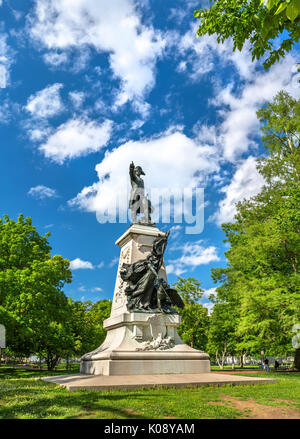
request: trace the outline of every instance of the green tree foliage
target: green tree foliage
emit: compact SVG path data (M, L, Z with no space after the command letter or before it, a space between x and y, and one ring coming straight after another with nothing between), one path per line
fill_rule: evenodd
M293 45L299 40L300 34L300 0L215 0L212 5L208 8L199 9L194 12L194 16L202 21L197 31L197 36L217 34L218 42L224 42L225 39L232 37L234 46L233 50L240 50L244 47L245 42L249 40L251 47L252 59L258 59L265 55L264 67L268 68L276 62L292 49ZM280 46L273 40L280 35L282 39ZM282 35L285 30L286 34Z
M178 277L176 282L173 286L181 296L185 305L184 309L177 309L182 318L182 322L178 329L178 333L184 342L196 349L205 349L207 342L207 337L209 321L208 312L207 308L203 307L204 306L197 302L202 298L203 292L201 288L201 283L192 277L186 278Z
M213 360L214 357L220 368L223 368L227 356L234 356L239 353L238 346L237 348L238 339L236 332L238 327L239 317L239 299L230 294L230 290L226 281L222 286L218 288L218 293L217 297L211 296L210 299L214 304L213 310L211 315L208 336L208 342L206 350L210 355Z
M93 303L90 301L82 302L69 299L70 304L72 311L71 310L72 315L71 324L72 331L75 341L74 350L69 354L79 357L88 352L91 352L102 344L106 336L106 332L103 327L103 321L110 316L112 302L109 300L103 300Z
M293 351L291 340L293 336L292 326L300 322L300 284L299 280L300 228L300 186L299 175L300 153L300 103L284 92L280 92L271 103L257 113L262 125L262 141L268 151L268 156L258 160L258 170L264 176L266 183L261 192L251 199L238 203L235 222L222 225L226 235L226 240L231 246L226 254L228 261L228 268L212 270L214 281L221 282L228 293L224 301L235 301L239 311L237 328L235 334L239 341L237 348L246 350L253 353L259 353L262 348L269 355L284 355Z
M0 318L7 329L7 343L10 351L18 355L29 355L36 352L44 356L47 360L49 368L54 367L60 355L72 345L72 337L68 329L67 322L69 318L69 311L68 300L62 290L65 283L71 282L71 272L69 268L69 261L58 255L51 257L50 252L51 248L48 242L49 233L44 236L39 235L32 223L31 218L24 218L21 214L16 222L5 215L4 220L0 220Z

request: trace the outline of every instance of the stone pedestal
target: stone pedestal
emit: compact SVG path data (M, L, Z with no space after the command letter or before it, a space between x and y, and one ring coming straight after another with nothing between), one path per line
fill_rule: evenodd
M120 268L124 262L130 264L146 258L151 251L154 239L163 234L156 227L133 224L115 243L121 247L121 251L110 319L104 320L104 327L107 331L107 336L103 344L96 350L83 356L81 360L80 373L100 375L132 375L171 374L196 374L210 371L209 356L203 352L194 349L184 344L178 335L176 328L181 323L179 314L171 314L144 312L128 312L126 295L124 290L126 285L120 276ZM167 280L166 271L163 263L159 276Z

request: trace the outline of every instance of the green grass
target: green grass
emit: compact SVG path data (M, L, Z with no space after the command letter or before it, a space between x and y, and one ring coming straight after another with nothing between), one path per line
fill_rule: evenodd
M83 390L72 392L53 384L34 379L43 376L57 375L57 372L39 371L30 371L18 368L10 368L1 366L0 371L0 418L8 419L19 418L26 419L67 418L138 419L180 418L185 419L212 418L238 418L246 416L231 405L215 405L207 403L222 402L222 394L241 400L254 399L257 403L273 406L287 406L300 409L300 374L292 373L269 373L267 376L278 380L277 384L261 385L188 388L179 389L171 388L159 388L122 391L121 390L101 392ZM253 373L247 375L252 376L266 377L265 373Z

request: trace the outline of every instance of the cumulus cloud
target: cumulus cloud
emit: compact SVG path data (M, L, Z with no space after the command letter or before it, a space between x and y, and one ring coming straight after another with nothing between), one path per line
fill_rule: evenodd
M211 315L213 311L214 305L214 303L210 302L205 302L201 304L206 308L207 308L208 312L208 315Z
M90 153L98 151L106 145L109 141L112 129L112 121L106 120L101 124L83 117L72 119L61 125L53 132L51 132L44 143L38 148L45 156L60 164L62 164L66 159L70 159L86 155Z
M33 117L38 118L49 118L61 113L64 107L60 95L60 90L64 85L57 83L48 86L42 90L30 96L27 102L26 109Z
M75 260L70 261L70 268L71 270L86 269L94 269L94 267L92 263L88 261L81 260L80 258L73 259Z
M68 54L65 52L63 52L59 53L54 51L50 51L43 56L45 63L51 65L49 66L57 67L66 64L68 60Z
M116 193L120 200L125 200L125 206L118 206L127 213L127 196L130 184L128 174L129 165L134 158L135 163L141 166L146 174L145 178L146 192L154 188L177 189L199 187L204 184L206 176L219 170L216 151L213 147L198 143L180 131L164 133L157 137L138 141L129 141L112 150L107 152L103 160L96 167L99 180L91 186L85 187L74 199L70 200L69 204L91 212L102 213L106 210L114 210Z
M119 106L129 101L142 102L146 93L152 88L155 82L155 67L157 58L161 55L164 48L165 42L160 33L149 25L142 24L141 19L133 0L49 0L37 0L35 10L29 19L31 36L53 52L60 50L78 49L85 52L88 46L108 54L110 66L115 77L121 80L120 89L115 104Z
M203 291L203 296L201 296L205 299L209 299L211 295L212 296L216 296L217 295L216 288L211 288Z
M201 240L194 242L187 242L182 246L177 248L181 250L182 255L178 258L170 261L166 268L168 274L174 273L175 275L179 276L184 273L192 270L201 265L209 264L210 262L219 261L220 259L217 253L217 250L215 246L204 247Z
M216 36L205 35L197 40L195 27L182 36L178 34L175 39L178 47L178 71L182 72L194 81L198 80L205 74L221 67L232 66L239 79L238 88L235 82L236 78L233 73L231 83L225 86L221 77L215 72L214 76L215 98L210 100L210 104L217 106L223 122L214 127L209 127L214 133L215 142L223 153L223 159L234 162L251 149L257 146L255 140L259 133L259 123L256 116L256 111L272 99L281 89L285 90L295 97L300 98L300 88L294 83L296 59L290 54L274 65L267 71L261 68L261 62L256 61L252 62L248 41L241 50L233 52L233 44L231 39L227 39L224 43L218 43Z
M32 187L28 192L29 195L37 199L44 200L42 199L52 198L56 198L59 196L58 195L55 189L52 189L48 187L41 185L37 185L39 186Z
M216 59L223 65L229 65L235 68L241 79L248 79L252 76L256 66L256 62L252 62L251 55L249 52L249 43L245 44L242 50L233 52L233 43L231 39L224 40L224 43L218 43L216 35L205 35L200 38L196 39L196 31L197 27L194 26L182 36L178 34L176 38L178 50L178 55L182 56L184 59L179 62L178 67L178 71L186 73L192 80L196 80L200 79L202 75L211 71L216 68Z
M271 67L267 72L257 72L253 75L252 80L246 83L241 89L239 93L234 92L231 85L223 89L219 89L214 103L220 107L223 118L223 122L219 128L219 136L218 141L222 146L224 158L230 161L234 161L255 145L254 139L259 133L259 123L256 114L257 110L273 99L280 90L285 90L293 96L299 98L300 96L300 88L295 86L293 81L295 60L291 55L287 55L285 59Z
M235 203L247 199L259 193L264 183L264 179L258 172L256 168L256 161L253 156L249 156L246 160L242 161L240 165L238 166L230 184L220 189L221 193L225 194L225 198L221 200L217 212L209 219L214 221L219 225L233 220L236 213Z
M10 79L10 69L11 65L13 62L13 53L12 49L8 46L7 41L7 34L1 33L0 34L0 89L4 89L5 88L9 85Z
M74 91L69 93L69 97L75 108L78 109L81 107L84 101L86 96L84 92Z

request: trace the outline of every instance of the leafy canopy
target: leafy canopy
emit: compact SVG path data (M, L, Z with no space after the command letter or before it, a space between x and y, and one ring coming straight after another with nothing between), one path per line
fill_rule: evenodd
M198 301L202 298L203 292L201 288L201 283L197 280L191 277L187 278L178 277L176 282L173 286L179 293L185 305L184 309L176 308L182 318L182 322L178 329L178 332L183 341L192 347L198 349L205 349L207 342L207 336L209 323L208 310Z
M268 68L276 62L292 49L293 45L299 40L300 34L300 0L215 0L210 8L204 8L194 11L194 17L201 20L197 32L197 36L209 35L216 34L218 42L224 42L225 39L232 37L233 41L233 50L241 50L248 39L251 46L252 60L259 59L265 55L264 67ZM277 48L278 40L273 40L280 36L280 44Z
M32 223L31 218L25 218L20 214L16 223L5 214L4 219L0 219L0 319L7 329L7 342L8 350L18 355L29 355L36 352L43 354L50 359L72 343L71 337L66 323L69 317L68 301L62 289L65 283L71 283L71 272L69 268L69 261L58 255L51 257L50 252L51 248L48 242L49 234L43 236L39 235Z
M226 254L228 262L227 268L213 270L213 279L223 284L221 288L217 288L218 296L221 303L229 303L238 310L238 322L235 332L238 341L237 348L258 354L262 348L269 355L284 355L293 351L292 342L292 326L300 321L299 259L300 251L300 181L299 177L300 153L300 103L285 92L280 92L271 103L256 113L262 125L262 141L270 155L258 160L258 170L264 177L266 182L261 192L249 200L238 203L235 222L222 224L230 247Z

